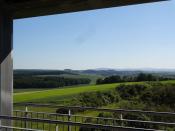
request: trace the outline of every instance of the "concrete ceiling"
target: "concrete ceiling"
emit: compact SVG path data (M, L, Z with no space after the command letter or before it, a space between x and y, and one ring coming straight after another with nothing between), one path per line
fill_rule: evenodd
M164 1L166 0L0 0L1 7L3 4L3 8L10 8L13 12L14 19L24 18L31 17L48 15L64 13L81 11L88 10L99 9L103 8L116 7L130 5L146 3L155 2Z

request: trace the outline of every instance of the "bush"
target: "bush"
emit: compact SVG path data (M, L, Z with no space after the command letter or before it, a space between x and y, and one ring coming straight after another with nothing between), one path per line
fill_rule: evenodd
M111 91L103 92L99 92L83 93L81 94L76 98L77 102L78 103L83 106L96 107L104 106L112 103L118 102L120 99L119 95L118 94L118 93L113 90Z
M69 109L64 108L60 108L56 110L56 113L63 114L68 114L69 113Z
M123 84L121 85L117 87L116 86L116 91L118 91L118 94L119 92L121 98L124 99L129 100L133 98L138 96L148 88L149 87L144 84L139 84L129 85Z
M141 93L140 99L145 102L148 103L153 103L157 105L166 105L174 109L175 109L175 86L167 85L165 86L155 87L147 89L145 92L144 91L142 95Z

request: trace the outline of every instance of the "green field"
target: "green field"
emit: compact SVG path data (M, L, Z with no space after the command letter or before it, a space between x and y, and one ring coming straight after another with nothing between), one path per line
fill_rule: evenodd
M117 88L115 87L119 85L122 83L117 83L113 84L95 85L82 86L57 89L43 90L43 91L35 89L27 90L22 90L16 93L14 93L14 102L16 103L25 102L44 103L51 103L64 105L68 104L72 104L72 99L81 93L89 92L104 91L113 90L111 89ZM54 108L44 107L40 108L36 107L29 107L30 112L31 111L44 112L54 112L57 110ZM96 112L92 111L88 111L83 113L85 116L85 114L91 116L96 116L99 114ZM25 109L25 107L21 107L15 106L14 109L18 109L23 110ZM141 83L143 82L128 82L124 84L132 84ZM109 105L105 107L113 108ZM32 91L33 90L35 91ZM23 91L25 92L22 92Z
M40 88L34 89L35 88L32 88L28 89L14 89L14 91L12 92L16 93L29 92L39 91L50 90L49 88L43 88L45 89Z
M47 103L49 102L61 104L65 104L66 100L71 98L81 93L88 92L104 91L114 89L116 86L122 84L120 83L116 83L114 84L95 85L90 85L74 87L64 88L60 89L41 90L37 90L31 91L33 90L28 90L25 92L20 92L14 93L14 101L15 103L24 102L38 102ZM173 81L164 81L160 82L165 84L168 83L175 83L174 79ZM133 84L140 83L142 82L128 82L124 84Z
M14 93L14 101L15 103L24 102L35 102L50 103L65 104L67 103L65 103L67 99L70 99L75 96L81 93L88 92L104 91L114 89L116 86L122 84L120 83L114 83L116 84L112 84L96 85L91 85L72 87L51 89L47 89L43 90L39 89L31 89L16 91L16 93ZM175 84L175 80L172 80L168 81L162 81L161 83L165 84L169 83L170 84ZM125 84L137 84L142 83L144 82L125 82Z
M60 103L57 101L66 101L66 99L74 96L80 94L78 93L90 92L103 91L113 89L118 85L122 83L114 83L116 84L112 84L96 85L92 85L84 86L74 87L58 89L45 90L41 91L34 91L14 93L14 101L15 103L22 102L49 102ZM128 82L128 84L133 84L138 82ZM63 102L62 104L64 104Z
M25 102L44 103L51 103L65 105L71 104L74 105L73 102L77 105L77 101L74 102L75 99L72 98L78 98L77 96L81 93L93 92L101 91L99 92L103 93L109 90L115 91L112 89L114 89L121 84L131 85L133 86L136 84L141 85L148 86L148 89L152 89L160 84L164 86L169 85L170 85L174 86L175 82L175 80L170 80L172 81L151 82L133 82L117 83L113 84L93 85L81 86L73 87L69 87L60 89L35 90L37 89L26 90L22 90L25 92L20 92L14 93L14 102L16 103ZM148 108L146 104L139 101L136 100L138 99L132 99L136 101L137 102L133 104L133 102L129 100L121 99L119 99L120 101L100 106L100 107L107 108L122 108L122 109L130 107L131 108L141 110L145 108L145 107ZM29 112L30 111L43 112L48 112L55 113L57 109L58 108L40 107L28 107ZM76 112L76 114L90 116L96 117L102 112L92 111L85 111L83 112ZM152 105L151 110L160 111L169 111L170 108L166 107L166 109L163 105L159 110L159 107ZM25 108L26 107L22 107L14 106L14 109L20 110L24 110ZM91 94L87 96L94 98L93 95L95 93L91 93ZM81 118L77 118L77 122L81 120ZM96 100L100 100L98 99L93 99L92 101ZM47 129L50 126L46 125ZM155 86L150 86L153 85ZM107 114L110 115L112 114ZM65 116L64 119L66 118Z
M60 99L58 98L63 99L64 97L76 95L80 93L86 92L101 91L107 90L115 88L118 84L107 84L105 85L95 85L85 86L81 86L76 88L74 87L70 88L56 89L46 90L42 91L26 92L15 93L14 96L14 102L30 102L38 100L45 99L45 100L47 99L51 100L52 99L54 100L55 98Z

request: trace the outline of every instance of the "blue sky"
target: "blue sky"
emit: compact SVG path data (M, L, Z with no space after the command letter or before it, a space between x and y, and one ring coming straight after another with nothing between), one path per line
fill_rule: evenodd
M31 18L18 20L14 20L14 69L76 69L107 68L175 68L175 1L171 1L158 3L138 5L124 7L105 9L99 10L65 14Z

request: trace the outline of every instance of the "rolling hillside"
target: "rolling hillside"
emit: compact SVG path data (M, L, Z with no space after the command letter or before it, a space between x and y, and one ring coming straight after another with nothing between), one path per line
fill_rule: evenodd
M31 102L40 101L44 100L46 102L51 101L55 101L59 99L60 100L65 98L66 97L70 97L76 95L80 93L87 92L91 92L100 91L109 90L115 88L115 87L120 84L107 84L103 85L92 85L76 87L69 88L55 89L40 91L29 92L25 92L15 93L14 96L14 102Z
M66 100L70 99L77 95L81 93L89 92L104 91L110 90L115 88L117 86L123 83L113 83L115 84L111 84L95 85L91 85L83 86L73 87L58 89L53 89L40 91L31 91L14 93L14 101L15 103L24 102L35 102L50 103L48 102L60 104L65 104ZM169 81L163 81L159 83L168 84L175 84L175 80L171 80ZM138 84L143 83L145 82L125 82L125 84Z

